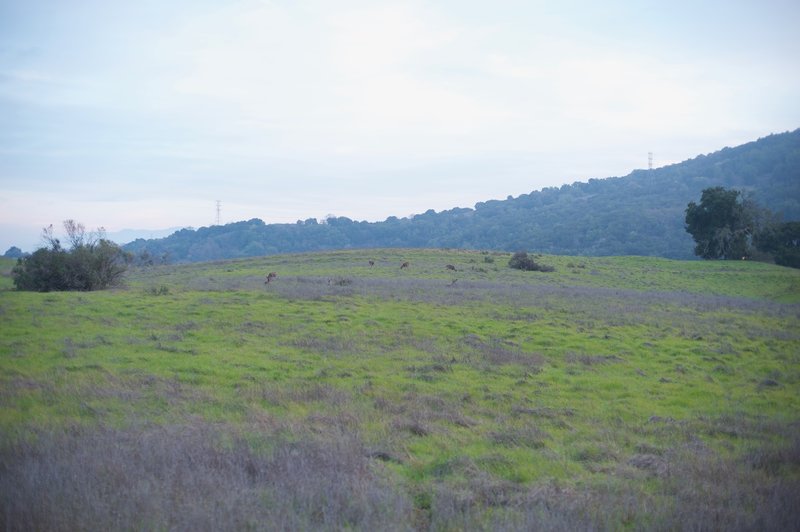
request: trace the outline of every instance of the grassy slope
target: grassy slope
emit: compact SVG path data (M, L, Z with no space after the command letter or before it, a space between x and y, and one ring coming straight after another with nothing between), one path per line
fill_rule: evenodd
M385 515L420 528L530 526L571 527L579 518L607 528L652 526L653 504L673 517L705 496L697 511L674 527L699 520L745 527L765 524L757 509L736 503L737 499L758 500L748 489L767 490L800 479L800 439L797 432L800 391L800 271L749 262L683 262L637 257L602 258L542 257L539 261L556 266L556 273L530 273L507 269L508 255L457 251L401 250L359 250L153 268L130 273L126 289L93 293L16 293L4 275L0 295L0 430L7 448L38 434L62 431L210 425L217 433L236 432L255 449L275 449L280 441L331 441L353 437L369 469L389 479L409 508ZM368 528L375 524L358 517L333 522L311 515L297 527ZM704 482L721 482L744 491L712 496ZM265 287L263 280L268 271L278 272L278 279ZM697 477L691 489L678 480Z

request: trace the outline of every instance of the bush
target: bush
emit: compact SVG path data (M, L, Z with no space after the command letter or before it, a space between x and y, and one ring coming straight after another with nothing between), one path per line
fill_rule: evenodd
M158 287L153 286L145 289L145 294L149 295L158 296L167 295L170 293L169 288L165 285L161 285Z
M120 283L130 261L130 256L117 245L101 236L86 238L82 225L69 220L64 222L72 247L69 251L62 248L60 241L52 236L52 226L44 231L45 240L49 243L49 247L39 249L29 256L19 258L12 271L13 281L17 289L42 292L72 290L88 291L108 288Z
M543 265L537 263L525 252L516 252L509 261L509 267L526 271L534 271L551 272L555 271L555 268L551 266Z

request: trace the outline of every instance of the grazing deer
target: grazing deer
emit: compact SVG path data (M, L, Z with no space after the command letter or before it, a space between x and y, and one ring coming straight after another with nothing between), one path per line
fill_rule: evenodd
M275 272L270 272L266 277L265 283L263 284L269 284L273 279L277 278L277 273Z
M446 270L457 271L456 267L454 265L448 264L446 266Z
M374 266L375 263L374 260L369 260L368 262L370 267Z
M408 268L410 265L410 263L408 262L404 262L400 267L400 269Z

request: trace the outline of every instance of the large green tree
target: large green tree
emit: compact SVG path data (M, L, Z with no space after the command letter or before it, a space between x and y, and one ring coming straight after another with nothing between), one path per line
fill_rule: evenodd
M685 227L696 243L695 254L705 259L740 259L751 254L751 244L758 211L754 203L745 200L741 191L726 189L722 187L712 187L702 191L700 203L690 202L685 210Z
M800 268L800 222L781 222L779 216L764 208L738 190L729 190L721 187L703 189L700 203L690 202L686 208L685 227L696 241L695 254L706 259L730 259L753 258L760 260L773 261L777 264L796 268Z

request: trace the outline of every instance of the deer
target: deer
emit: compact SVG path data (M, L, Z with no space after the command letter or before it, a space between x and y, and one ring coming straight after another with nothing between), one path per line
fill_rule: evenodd
M447 270L456 271L457 271L456 267L454 265L448 264L445 266Z
M370 267L374 266L375 262L374 260L369 260L368 263Z
M273 279L277 278L277 273L275 272L270 272L266 277L265 283L263 284L269 284Z
M408 268L410 265L410 263L408 262L403 262L401 266L400 265L400 269Z

